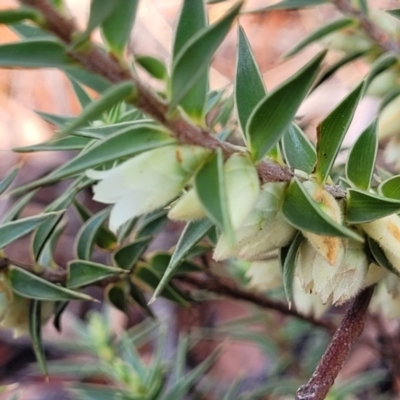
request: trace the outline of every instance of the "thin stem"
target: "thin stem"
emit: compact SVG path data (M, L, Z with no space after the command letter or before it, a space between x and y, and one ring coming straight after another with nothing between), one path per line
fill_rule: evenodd
M374 288L372 285L362 292L354 299L340 325L336 331L328 347L308 383L300 387L296 394L296 400L324 400L348 356L354 343L361 334L364 327L364 319Z

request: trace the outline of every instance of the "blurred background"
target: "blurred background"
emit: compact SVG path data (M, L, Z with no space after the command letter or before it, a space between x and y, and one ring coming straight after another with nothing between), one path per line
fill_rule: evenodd
M180 334L191 332L200 341L189 351L188 364L194 366L204 360L218 346L222 346L222 353L211 369L206 386L210 388L211 397L186 397L215 399L236 380L241 379L240 390L245 391L266 384L268 375L281 376L280 384L271 381L269 395L249 395L248 399L283 399L286 395L290 398L298 383L307 380L329 339L325 332L310 329L306 324L287 320L275 313L266 313L241 303L215 299L204 301L188 309L183 310L164 300L156 301L154 312L160 321L168 322L163 351L166 358L174 356ZM14 164L25 163L16 185L40 176L52 170L67 158L60 159L60 153L44 153L18 154L11 151L13 147L25 146L45 141L53 135L54 127L41 120L35 111L74 116L81 110L68 81L58 70L24 70L0 69L0 179ZM314 9L298 11L278 11L240 16L240 22L245 30L268 89L272 89L293 73L321 48L317 43L289 60L283 61L281 55L307 33L339 14L328 5ZM48 383L29 366L35 360L26 336L13 341L11 332L1 330L0 335L0 385L17 384L0 395L0 399L9 399L12 389L17 389L20 395L19 400L61 400L70 396L62 387L62 380L74 379L59 374L57 378L51 376ZM182 1L176 0L141 0L129 50L132 54L155 55L168 64L175 22ZM299 113L311 138L315 135L315 126L349 91L369 71L364 61L356 61L342 69L315 92L305 103ZM365 399L382 398L397 398L397 378L388 373L382 360L361 341L354 350L339 378L339 382L353 379L366 371L374 370L380 372L363 380ZM73 341L77 334L76 321L85 317L91 308L101 312L100 307L80 303L71 305L63 317L63 331L60 335L50 322L43 332L49 360L76 358L64 344ZM233 28L212 62L211 76L211 88L218 89L231 85L235 69L236 32ZM370 97L362 101L345 143L349 144L374 117L379 104L377 99ZM139 309L131 309L128 316L111 307L107 312L108 323L117 337L124 329L137 325L146 318ZM70 214L71 224L57 249L58 262L63 266L72 256L73 237L78 227L77 216ZM66 189L62 184L41 190L24 212L24 217L35 213ZM170 248L179 236L181 224L170 224L157 241L156 250ZM72 13L83 28L88 14L89 0L65 0ZM28 239L10 247L8 254L23 262L30 262ZM210 22L218 19L234 2L227 1L209 6ZM0 44L17 41L17 36L5 26L0 26ZM269 0L247 0L244 10L252 10L272 4ZM369 1L371 7L384 8L398 7L398 2L389 0ZM12 0L0 0L0 9L16 7L18 2ZM1 200L0 215L13 204L9 200ZM376 337L372 327L364 337ZM151 352L151 344L142 349L142 353ZM102 292L94 290L92 295L99 297ZM343 399L359 398L346 394ZM84 202L90 204L90 192ZM373 380L379 375L379 384Z

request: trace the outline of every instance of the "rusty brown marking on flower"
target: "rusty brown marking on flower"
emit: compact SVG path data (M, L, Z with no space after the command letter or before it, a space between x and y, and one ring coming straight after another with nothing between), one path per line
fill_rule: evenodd
M389 220L387 224L388 229L395 239L399 242L400 242L400 230L398 226L391 221Z
M182 163L183 159L182 160L182 155L180 151L181 150L177 148L175 151L175 154L177 159L179 163Z
M323 238L323 242L326 247L326 255L328 260L331 265L335 265L337 262L339 253L340 243L341 245L340 240L338 237L324 236Z

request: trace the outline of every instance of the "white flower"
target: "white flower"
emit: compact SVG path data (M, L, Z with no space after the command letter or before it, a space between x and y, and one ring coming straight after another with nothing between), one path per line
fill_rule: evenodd
M179 199L172 207L168 214L168 217L173 220L177 220L188 221L204 218L207 216L205 211L200 201L194 188L192 188Z
M166 146L143 153L107 171L98 171L90 170L86 172L87 176L93 179L101 180L101 182L94 186L94 200L108 204L115 204L110 215L110 229L115 232L124 223L132 218L164 206L177 196L187 182L203 163L209 154L210 150L195 146Z
M256 261L252 262L249 268L246 273L246 277L250 279L249 286L261 291L271 290L279 288L283 286L282 274L281 269L279 262L277 258L273 258L268 260L262 261Z
M287 185L286 183L272 182L262 186L256 202L252 210L249 214L240 228L235 231L236 244L232 247L224 237L225 236L221 236L217 244L213 257L216 261L234 257L238 257L249 260L261 260L272 251L285 245L292 239L296 231L291 225L286 222L281 212L281 201Z

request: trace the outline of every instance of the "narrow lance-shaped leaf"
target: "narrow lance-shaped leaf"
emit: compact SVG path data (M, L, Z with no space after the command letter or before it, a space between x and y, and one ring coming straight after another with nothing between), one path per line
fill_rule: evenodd
M90 168L123 158L132 156L141 152L165 145L174 143L174 141L163 128L149 125L136 125L136 126L122 130L93 145L86 151L63 165L45 177L36 181L30 183L14 190L13 193L21 192L39 187L43 185L49 184L68 177L76 175Z
M246 136L246 124L253 110L256 106L266 95L266 91L262 76L257 65L248 40L242 27L238 26L238 55L236 67L235 88L235 102L239 121L242 131L245 136L245 141L248 142L249 140Z
M149 303L150 304L155 301L156 298L173 276L176 269L187 254L209 231L213 225L211 221L207 219L201 219L203 220L189 222L184 229L177 244L168 266Z
M347 179L360 189L368 190L370 185L371 179L373 174L378 147L378 142L376 133L377 121L374 121L371 125L364 130L351 148L346 165L346 175Z
M19 171L21 167L21 165L17 165L10 170L4 178L4 179L0 181L0 196L3 192L4 193L14 180Z
M119 268L112 267L105 265L89 261L74 260L69 262L67 266L68 276L67 287L72 288L77 288L96 282L100 280L126 272Z
M0 46L0 67L11 67L34 68L62 68L73 65L73 61L67 56L65 47L59 41L52 39L37 39L35 40L30 40L14 43L5 44Z
M369 86L376 76L390 67L398 63L398 58L396 54L389 52L385 53L376 60L374 62L371 67L370 71L367 77L365 84L365 90L367 90Z
M378 243L371 238L372 237L367 237L367 243L373 257L377 263L377 264L386 269L392 273L398 276L400 276L400 272L393 266Z
M57 285L39 277L18 267L12 266L9 272L9 278L14 291L21 296L27 298L46 301L77 300L93 300L93 298L83 293L73 291L62 286Z
M44 267L51 267L58 268L58 267L54 260L54 255L57 244L60 237L65 230L68 224L66 220L63 220L56 226L54 230L50 235L48 239L44 244L43 248L41 249L39 257L37 259L37 264Z
M37 111L34 112L40 117L47 122L56 126L57 127L61 127L71 122L74 118L72 117L64 116L53 114Z
M1 222L3 224L10 222L18 218L22 211L34 196L36 193L36 191L31 191L33 192L28 193L17 200L13 200L13 204L9 210L4 214L2 219Z
M303 239L303 237L300 232L298 232L288 249L282 268L283 285L285 293L286 298L290 307L291 307L291 303L293 299L293 283L295 275L296 259L297 251Z
M206 28L208 24L204 0L184 0L178 23L176 30L173 51L173 63L180 55L181 51L185 51L185 46L197 33ZM196 81L180 102L181 106L189 116L201 125L205 125L204 117L206 100L208 89L208 65L206 65Z
M84 137L67 136L56 139L54 139L34 145L16 148L13 149L14 152L25 153L44 151L58 151L77 150L81 150L93 139Z
M122 82L121 84L115 85L103 92L102 96L85 107L82 112L73 122L62 129L61 134L69 134L78 128L85 125L96 118L100 117L102 113L109 110L118 103L126 99L135 95L135 86L133 82Z
M111 87L111 83L101 76L87 71L81 67L78 66L74 67L69 67L64 69L64 71L68 77L72 78L86 86L94 90L99 93L103 93L104 92Z
M350 18L341 18L330 23L326 24L312 32L303 39L289 50L285 53L283 57L288 57L292 56L296 54L305 48L309 45L323 38L332 33L354 24L355 23L354 19Z
M171 91L170 110L174 109L203 75L209 64L215 52L227 34L243 3L239 2L220 20L206 29L202 30L188 41L180 51L173 64L171 82Z
M52 35L49 33L38 27L33 25L20 22L21 23L14 23L9 25L9 28L13 31L22 39L30 40L43 39L54 39Z
M396 18L400 19L400 9L393 9L391 10L387 10L385 11Z
M400 212L400 199L396 200L382 197L374 194L354 189L348 189L348 196L346 204L346 221L351 224L356 224L368 222L385 217L392 214Z
M24 236L42 224L48 221L54 220L59 218L60 212L50 212L52 213L43 214L31 217L29 217L6 223L0 226L0 249L4 248L7 245Z
M165 65L158 59L154 57L150 56L136 56L135 61L153 77L160 80L164 80L168 78L168 73Z
M118 267L124 270L132 270L140 258L147 248L149 244L153 238L153 236L145 236L138 239L133 242L126 245L127 246L122 247L116 251L113 257L115 262Z
M69 80L76 97L82 109L83 109L87 106L92 102L92 98L89 95L75 79L70 78Z
M112 0L115 4L114 9L101 24L101 31L104 39L112 52L119 56L122 55L125 48L129 41L131 32L134 22L139 1L140 0Z
M216 153L208 160L197 174L194 180L194 184L197 195L210 219L221 229L230 241L233 241L233 233L231 223L229 216L226 195L222 152L219 148Z
M42 15L38 11L33 8L27 7L22 7L15 9L7 9L0 12L0 24L4 24L8 25L17 23L27 19L37 22L41 22L43 19Z
M328 0L284 0L270 6L264 7L254 10L250 10L243 13L246 14L260 13L262 12L276 10L296 9L300 9L308 7L317 6L328 2Z
M309 173L313 171L316 161L316 150L304 133L297 125L293 123L289 127L283 136L282 141L284 157L288 165L292 168L304 171L304 172Z
M32 342L32 346L40 369L43 375L47 376L47 370L46 359L42 339L41 330L42 332L41 321L41 302L36 300L31 300L30 304L29 313L29 329Z
M343 140L353 118L357 106L363 91L363 83L361 83L321 122L317 129L317 162L315 170L315 173L319 182L324 183L328 177L329 173L339 151Z
M247 136L250 142L251 151L255 160L259 161L273 148L292 121L298 108L303 100L306 96L315 78L326 52L322 52L311 60L310 62L294 75L271 93L263 100L259 103L250 116L246 126Z
M294 178L288 188L286 192L282 207L282 212L287 221L297 229L311 232L323 235L350 238L360 241L364 240L360 236L350 229L335 222L319 207L317 203L310 195L302 185L297 178Z
M379 185L378 190L379 194L388 198L399 200L400 200L400 175L397 175L386 180Z

